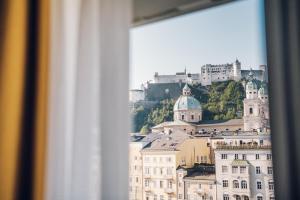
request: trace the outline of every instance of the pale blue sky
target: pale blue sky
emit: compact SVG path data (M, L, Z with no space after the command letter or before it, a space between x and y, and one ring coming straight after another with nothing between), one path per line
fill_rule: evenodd
M201 65L208 64L220 64L233 62L237 58L242 62L242 68L256 68L261 64L266 64L265 32L264 25L264 9L262 0L241 0L239 1L174 18L151 24L131 29L131 79L130 88L140 88L140 84L152 79L155 72L162 74L174 74L179 71L183 71L186 66L188 72L195 73L199 73Z

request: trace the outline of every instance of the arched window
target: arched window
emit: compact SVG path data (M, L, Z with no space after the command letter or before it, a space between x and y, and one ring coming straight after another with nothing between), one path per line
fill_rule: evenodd
M250 114L253 114L253 108L250 108L249 111Z
M243 189L247 189L247 183L244 179L242 182L241 180L241 188Z
M233 183L233 188L239 188L239 182L236 180L234 180Z
M244 196L243 200L249 200L249 197L248 196Z
M241 197L238 195L236 195L236 200L241 200Z

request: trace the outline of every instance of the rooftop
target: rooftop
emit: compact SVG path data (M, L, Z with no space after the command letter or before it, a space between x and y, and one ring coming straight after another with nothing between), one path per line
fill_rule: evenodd
M218 144L216 150L253 150L251 149L256 150L265 150L265 149L269 150L271 149L271 145L253 145L255 144L247 145L249 144L241 145L234 145L224 144L220 144L219 146Z

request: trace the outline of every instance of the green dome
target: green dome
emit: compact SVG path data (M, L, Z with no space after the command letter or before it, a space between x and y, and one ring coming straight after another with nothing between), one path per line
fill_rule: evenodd
M262 83L262 84L259 90L258 89L258 94L261 95L268 95L268 91L267 84L266 83Z
M176 102L174 106L174 111L189 110L200 110L202 109L199 101L192 96L182 95L181 95Z
M257 84L252 80L251 80L247 82L246 86L246 90L257 90Z

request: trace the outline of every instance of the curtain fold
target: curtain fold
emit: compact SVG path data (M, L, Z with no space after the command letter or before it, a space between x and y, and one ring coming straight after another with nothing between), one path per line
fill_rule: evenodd
M48 60L49 42L49 0L7 0L1 2L1 23L0 46L0 164L0 199L6 200L19 199L43 199L44 189L45 157L47 117Z

